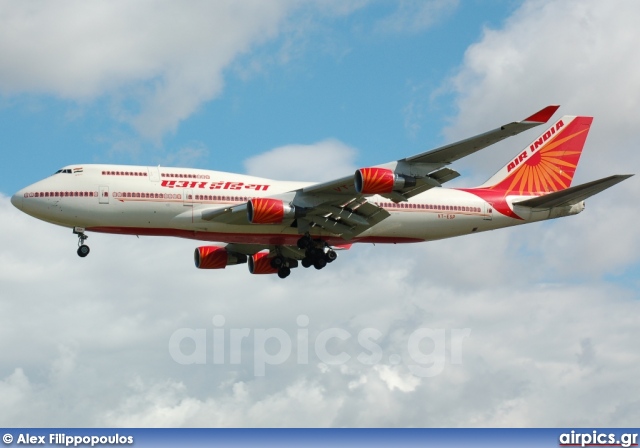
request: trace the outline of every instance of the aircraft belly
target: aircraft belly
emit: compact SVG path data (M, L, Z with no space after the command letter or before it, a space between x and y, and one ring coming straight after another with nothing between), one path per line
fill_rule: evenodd
M382 237L396 237L415 238L427 241L441 239L485 231L517 224L513 219L497 216L490 220L483 219L485 217L453 212L420 212L409 212L391 213L391 216L366 232L361 236Z

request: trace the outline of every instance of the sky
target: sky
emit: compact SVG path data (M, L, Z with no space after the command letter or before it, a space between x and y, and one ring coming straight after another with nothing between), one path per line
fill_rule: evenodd
M92 163L186 166L295 180L322 181L368 166L395 160L519 120L549 104L561 104L560 114L595 116L574 182L580 183L614 174L636 174L640 165L640 60L638 56L640 5L637 1L558 0L305 1L23 1L0 0L0 385L1 426L392 427L542 427L636 426L640 416L640 356L636 331L640 305L640 247L637 176L587 201L586 210L578 216L449 240L411 245L356 245L322 271L296 269L285 282L274 276L250 276L244 265L204 272L193 267L192 254L198 243L179 239L90 234L91 256L80 260L71 230L46 224L19 212L8 202L11 194L69 164ZM480 185L538 135L537 128L458 161L453 168L463 173L451 186Z

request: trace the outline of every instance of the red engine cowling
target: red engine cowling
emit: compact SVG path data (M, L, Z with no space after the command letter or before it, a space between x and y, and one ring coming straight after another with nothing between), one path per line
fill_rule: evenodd
M264 198L253 198L248 201L247 206L247 216L250 223L255 224L279 224L286 218L293 218L295 215L295 208L278 199Z
M278 269L271 267L271 260L268 256L268 252L259 252L248 258L248 264L249 272L252 274L274 274L278 272Z
M406 187L416 186L416 179L409 177L395 174L393 171L385 168L373 168L361 168L355 172L354 182L356 191L363 194L383 194L390 193L395 190L400 190Z
M245 263L247 262L247 257L248 256L227 251L224 247L212 246L203 246L195 249L194 254L194 260L196 268L201 269L222 269L229 265L233 265Z

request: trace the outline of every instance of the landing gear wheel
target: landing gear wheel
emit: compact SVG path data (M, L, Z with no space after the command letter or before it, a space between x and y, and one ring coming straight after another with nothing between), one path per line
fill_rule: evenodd
M79 246L77 252L78 256L82 257L82 258L86 257L89 253L90 252L90 248L86 245L85 246L84 244Z
M74 234L78 235L78 248L77 253L80 257L84 258L89 254L90 250L88 246L84 244L88 236L84 234L84 228L74 227L73 232Z
M330 250L325 254L325 258L328 263L330 263L336 260L337 258L337 254L334 250Z
M315 269L319 270L324 268L327 264L327 261L323 258L319 258L314 261L314 265Z
M308 248L305 253L306 257L312 260L315 260L319 258L322 258L324 254L322 250L323 249L313 248Z
M271 260L270 264L272 268L277 269L281 268L284 264L285 260L282 257L278 256L276 257L275 257Z
M301 260L301 263L304 268L309 268L313 263L311 259L307 257L306 257Z
M289 276L291 271L290 272L290 268L286 266L283 266L279 268L278 273L278 277L282 279L283 279Z
M311 248L313 244L313 240L307 235L306 235L302 237L297 241L297 245L299 249L306 249Z

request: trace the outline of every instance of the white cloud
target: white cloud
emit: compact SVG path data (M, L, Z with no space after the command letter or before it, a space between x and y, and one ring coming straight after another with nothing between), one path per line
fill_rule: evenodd
M606 2L573 0L567 1L548 1L534 0L525 2L506 22L502 29L486 29L481 40L469 47L459 72L451 81L451 86L457 97L458 114L447 132L449 139L469 136L527 116L547 104L562 104L558 115L593 115L595 119L577 175L583 179L625 171L640 164L640 156L634 149L640 117L637 112L637 105L640 100L640 63L634 55L640 32L635 24L640 16L640 4L631 0ZM521 137L509 141L498 150L489 149L469 158L466 163L495 171L513 154L537 136L538 128Z
M395 389L405 392L413 392L420 383L421 382L420 377L415 376L408 372L403 374L398 371L398 369L387 365L381 365L374 368L379 373L380 377L386 384L388 388L392 391Z
M6 407L13 407L18 405L26 399L30 391L30 386L28 378L25 376L24 371L20 368L16 368L8 377L0 382L0 391Z
M378 31L388 33L415 33L424 31L432 26L440 20L449 15L458 7L459 0L438 0L422 1L402 0L393 14L379 21L376 27Z
M174 152L167 154L162 161L162 165L167 166L192 167L201 165L203 160L208 156L209 152L204 144L197 142L193 142L192 144L183 147Z
M24 93L42 93L76 101L90 101L109 93L119 99L116 115L130 123L144 136L154 138L175 129L178 123L189 116L204 102L217 96L223 88L223 71L237 56L278 35L278 26L292 9L293 3L286 1L266 2L253 0L208 2L196 1L186 4L167 1L100 1L88 2L69 0L52 3L43 1L15 2L1 1L0 40L0 91L6 95ZM123 104L134 100L137 111L133 112Z
M356 150L339 141L330 139L308 145L288 145L276 148L264 153L250 158L244 162L247 174L281 180L320 181L329 180L351 174L357 169L353 162L356 156Z
M98 0L90 2L79 0L62 0L54 3L38 0L24 2L0 1L0 94L6 97L23 94L47 95L75 102L85 107L103 98L113 118L130 125L143 137L157 141L168 132L175 131L180 122L192 115L205 103L220 95L224 87L225 72L233 68L242 75L260 72L265 65L286 63L306 50L304 44L317 29L322 18L341 18L367 5L365 0L296 2L291 0L262 1L258 0L224 0L213 2L202 0L179 3L163 0L142 0L138 2ZM259 52L254 53L247 66L233 65L238 58L279 37L284 38L277 57ZM79 114L77 109L70 116Z

